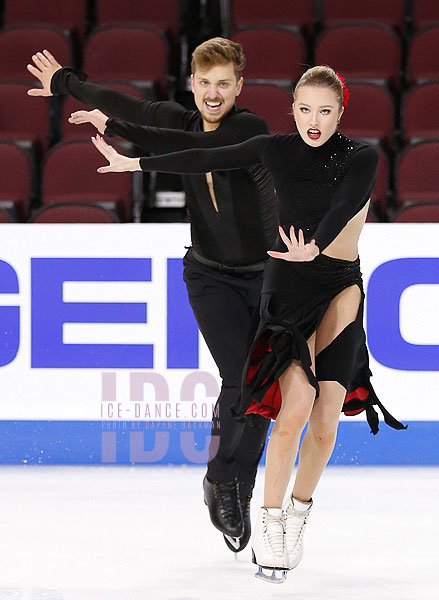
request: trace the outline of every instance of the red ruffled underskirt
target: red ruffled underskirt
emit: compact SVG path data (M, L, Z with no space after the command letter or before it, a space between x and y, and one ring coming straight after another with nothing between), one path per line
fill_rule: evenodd
M275 381L268 389L261 403L252 400L245 414L258 414L266 418L272 419L276 419L281 407L282 399L279 381ZM346 410L346 404L352 401L357 401L364 402L368 399L370 392L366 387L360 386L354 390L346 394L342 410L346 415L351 416L359 414L365 410L365 407L360 407L354 410ZM271 352L271 348L267 348L263 343L259 342L255 347L253 351L253 357L258 358L263 352ZM254 365L250 364L247 373L246 384L248 385L260 368L259 365Z

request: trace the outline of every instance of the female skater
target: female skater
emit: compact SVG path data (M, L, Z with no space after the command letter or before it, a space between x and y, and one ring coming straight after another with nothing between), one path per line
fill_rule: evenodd
M334 448L340 412L358 412L365 409L373 432L378 431L378 418L372 404L379 405L388 424L397 429L404 428L382 406L372 389L363 326L363 291L357 245L366 217L377 170L378 156L372 147L339 134L336 129L346 105L348 93L342 81L330 67L318 66L306 71L295 88L293 110L298 133L286 135L260 135L236 145L211 149L190 150L162 156L134 159L121 156L98 136L92 141L111 164L98 170L103 173L135 170L195 173L241 168L254 164L264 164L273 176L277 194L280 237L265 270L260 309L260 321L246 366L243 392L235 413L236 419L250 419L254 412L276 420L267 449L264 498L252 539L253 560L260 568L257 576L276 583L284 581L287 570L297 566L302 557L304 529L312 506L312 495ZM298 467L292 494L284 512L282 506L298 450L301 433L309 423L300 448ZM268 577L261 568L273 569Z

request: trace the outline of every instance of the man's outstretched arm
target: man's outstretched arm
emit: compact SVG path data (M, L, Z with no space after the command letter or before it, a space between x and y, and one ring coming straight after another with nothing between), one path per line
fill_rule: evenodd
M63 67L49 51L45 50L32 55L33 64L28 64L27 69L42 83L42 88L29 89L28 94L32 96L48 96L62 94L68 94L91 107L99 109L108 116L142 125L151 125L178 129L183 127L183 116L186 111L183 107L174 102L153 102L135 98L129 95L86 81L87 76L78 70L67 67Z
M236 144L255 136L268 133L268 129L264 121L256 115L249 112L235 113L231 118L225 119L220 128L210 132L197 132L137 125L122 121L117 121L110 119L100 111L96 109L92 111L77 111L71 115L68 122L75 124L92 123L101 134L122 137L148 152L160 154L195 148L211 148Z

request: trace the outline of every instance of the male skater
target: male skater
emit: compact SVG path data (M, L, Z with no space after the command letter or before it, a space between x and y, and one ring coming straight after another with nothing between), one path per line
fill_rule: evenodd
M215 408L207 473L203 481L204 495L212 523L223 533L228 547L235 552L242 550L250 539L250 504L257 468L264 446L269 420L255 415L252 425L239 423L233 419L230 408L240 394L242 372L247 355L251 323L258 307L265 258L277 232L272 181L267 171L258 164L248 168L183 177L190 220L192 245L184 259L184 276L191 305L201 332L218 367L222 381L221 391ZM240 44L221 38L214 38L199 45L193 53L191 82L197 111L188 110L173 101L152 102L135 98L86 81L86 75L69 67L63 68L47 50L32 57L33 63L26 68L43 84L42 89L31 89L28 93L34 96L49 96L55 94L69 94L96 110L75 112L68 121L76 124L90 122L102 133L120 136L149 152L164 153L191 148L212 147L234 144L268 131L266 124L260 117L243 109L236 109L234 103L242 88L245 59Z

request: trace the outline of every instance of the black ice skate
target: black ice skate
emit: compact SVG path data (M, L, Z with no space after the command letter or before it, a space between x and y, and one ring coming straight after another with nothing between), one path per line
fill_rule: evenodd
M239 482L239 497L243 523L243 531L242 536L238 538L234 538L224 534L224 539L228 547L232 552L237 553L243 550L247 546L251 536L250 505L253 491L254 483L249 483Z
M205 503L208 507L211 521L214 526L225 535L233 539L240 538L243 533L243 524L238 492L238 483L236 479L228 482L212 482L205 476L203 481L204 497Z

